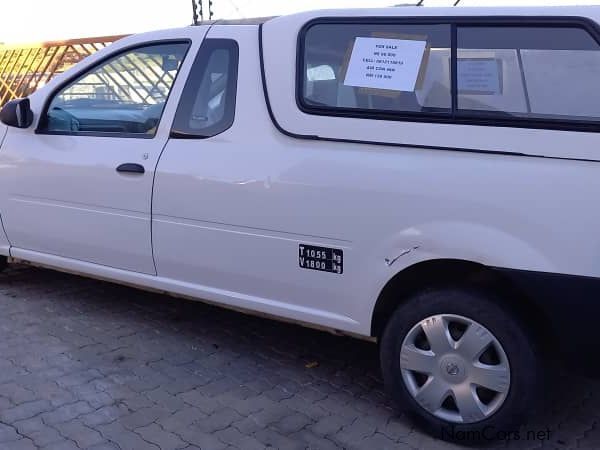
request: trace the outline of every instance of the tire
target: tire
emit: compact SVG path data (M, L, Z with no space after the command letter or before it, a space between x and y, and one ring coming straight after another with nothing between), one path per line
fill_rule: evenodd
M387 324L381 340L380 351L381 365L385 387L400 412L410 414L429 432L438 438L465 443L504 439L518 432L518 428L539 399L541 370L534 341L525 331L517 317L502 307L500 301L487 292L466 288L436 288L416 294L398 307Z

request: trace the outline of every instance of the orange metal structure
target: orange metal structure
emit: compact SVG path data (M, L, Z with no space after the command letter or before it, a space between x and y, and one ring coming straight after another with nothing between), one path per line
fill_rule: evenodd
M45 42L33 44L0 46L0 106L12 99L26 96L45 84L55 75L64 71L87 56L115 41L125 36L119 35L59 41Z

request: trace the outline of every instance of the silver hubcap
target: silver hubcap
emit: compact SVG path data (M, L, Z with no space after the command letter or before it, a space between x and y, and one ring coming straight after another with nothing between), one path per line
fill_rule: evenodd
M505 400L510 388L510 369L508 359L501 345L488 329L473 320L457 315L443 314L428 317L413 327L409 332L403 342L400 358L400 365L403 380L409 392L422 407L438 418L455 423L472 423L480 421L494 414L501 406Z

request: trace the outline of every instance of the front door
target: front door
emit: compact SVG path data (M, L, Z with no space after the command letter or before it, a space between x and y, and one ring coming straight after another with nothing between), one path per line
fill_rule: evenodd
M37 131L10 129L0 154L0 192L4 194L2 217L5 230L13 247L149 274L155 274L151 243L151 200L154 171L160 153L168 138L168 131L158 127L163 110L189 44L181 41L169 41L164 43L143 44L118 53L68 82L48 99L46 112L41 116Z

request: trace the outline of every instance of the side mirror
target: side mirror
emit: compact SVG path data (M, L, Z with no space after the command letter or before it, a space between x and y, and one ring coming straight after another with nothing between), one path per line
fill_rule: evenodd
M0 121L7 125L19 128L28 128L33 122L33 113L30 108L30 102L28 98L22 98L9 101L0 111Z

